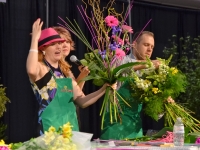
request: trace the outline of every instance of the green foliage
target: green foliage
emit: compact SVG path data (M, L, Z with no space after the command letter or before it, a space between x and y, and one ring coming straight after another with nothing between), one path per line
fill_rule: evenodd
M9 98L6 96L5 90L6 88L1 85L0 86L0 117L2 117L4 112L6 111L6 105L5 107L6 103L10 102Z
M3 87L3 85L0 85L0 117L2 117L4 112L6 111L6 105L5 107L6 103L10 102L9 98L6 96L5 89L7 88ZM5 131L7 127L7 125L5 125L2 123L0 123L0 139L4 139L4 141L7 137L5 135Z
M176 65L178 69L180 69L186 76L188 83L186 87L186 92L179 95L179 97L175 100L183 103L191 110L196 113L193 116L198 119L200 119L199 107L200 99L199 97L200 93L200 36L196 37L198 38L193 38L189 36L185 37L186 38L181 37L180 39L177 39L176 35L173 35L171 39L169 39L169 43L168 47L165 47L163 51L164 53L164 57L167 58L172 54L174 56L170 63L171 67ZM178 78L176 82L180 82L178 80Z
M5 135L5 131L7 127L8 126L2 123L0 123L0 139L6 140L7 138Z

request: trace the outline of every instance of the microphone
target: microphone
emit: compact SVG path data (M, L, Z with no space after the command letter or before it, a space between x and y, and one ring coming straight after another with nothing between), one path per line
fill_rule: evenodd
M76 64L76 65L81 66L82 64L77 58L75 55L73 55L70 57L70 61Z

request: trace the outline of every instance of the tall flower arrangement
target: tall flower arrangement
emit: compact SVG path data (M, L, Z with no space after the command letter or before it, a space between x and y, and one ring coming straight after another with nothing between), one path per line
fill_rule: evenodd
M83 80L93 80L93 84L100 86L106 83L112 84L118 81L123 81L130 77L128 76L124 77L122 74L131 67L135 65L142 64L137 62L120 65L123 58L132 46L129 41L129 34L133 33L133 29L127 25L125 21L132 7L132 5L129 6L125 14L125 18L121 14L117 13L113 7L115 0L110 0L107 5L102 11L100 5L100 0L88 0L87 3L83 1L86 5L87 9L88 4L92 9L90 16L86 14L86 10L82 7L77 7L81 15L91 34L92 38L92 42L90 44L75 20L73 24L67 17L67 22L60 18L65 24L64 27L70 31L78 37L91 51L85 54L85 59L81 60L82 64L89 67L90 71L90 75ZM102 107L100 113L102 116L102 129L103 127L103 122L105 113L108 109L110 113L110 122L112 123L114 118L116 122L120 116L119 113L121 110L117 97L121 97L118 93L110 87L107 87ZM124 101L128 106L129 104L125 100ZM107 10L107 12L104 11Z
M132 96L136 98L140 102L144 104L144 112L155 120L157 120L164 115L165 119L165 126L173 126L175 122L177 117L181 117L185 126L190 128L193 131L200 131L199 121L191 116L192 111L188 109L180 104L175 102L175 98L177 98L181 93L185 91L187 83L186 76L179 70L175 67L169 67L169 62L171 61L172 55L168 60L157 58L161 63L158 69L155 68L150 60L147 57L147 69L144 69L139 72L132 72L132 76L133 78L130 82L132 90Z

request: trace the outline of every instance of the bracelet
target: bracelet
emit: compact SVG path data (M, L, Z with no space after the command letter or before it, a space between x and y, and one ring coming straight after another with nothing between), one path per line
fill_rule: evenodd
M38 50L34 49L30 49L29 52L34 52L38 53Z

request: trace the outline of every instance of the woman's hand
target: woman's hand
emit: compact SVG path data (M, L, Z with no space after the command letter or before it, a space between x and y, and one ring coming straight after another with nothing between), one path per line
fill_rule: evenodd
M43 23L40 18L38 19L33 23L32 28L32 39L37 40L38 41L40 37L41 33L41 30Z
M109 86L114 90L118 89L117 88L117 82L115 82L115 83L111 85L107 83L102 86L105 88L108 86Z
M80 75L83 77L89 76L87 75L91 72L90 71L87 66L79 66L78 68L80 72Z

